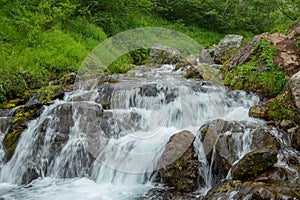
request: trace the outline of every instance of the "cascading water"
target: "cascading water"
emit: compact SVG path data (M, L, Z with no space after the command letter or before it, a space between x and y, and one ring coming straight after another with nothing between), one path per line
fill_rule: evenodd
M98 86L96 82L80 82L78 90L68 93L62 101L57 100L53 105L46 106L39 118L28 123L28 127L22 134L13 156L9 162L1 166L0 181L0 197L7 199L125 199L133 199L140 196L152 187L152 182L156 176L155 171L158 165L158 161L170 136L182 130L189 130L196 135L199 128L205 123L211 120L218 119L252 121L248 116L249 107L258 103L259 99L255 96L241 91L228 91L223 87L200 81L181 78L181 73L172 72L174 66L166 65L158 69L153 69L146 72L135 70L139 77L122 76L117 83L102 82ZM195 145L198 151L199 158L203 163L207 162L200 143ZM240 156L249 150L242 142L239 147L239 151L243 151ZM25 179L31 181L30 177L38 178L26 186L21 186ZM211 178L207 176L205 190L211 186ZM203 174L210 174L211 170L202 168ZM3 147L0 146L0 165L1 163ZM243 140L243 138L236 138L236 140ZM0 133L1 139L4 134Z

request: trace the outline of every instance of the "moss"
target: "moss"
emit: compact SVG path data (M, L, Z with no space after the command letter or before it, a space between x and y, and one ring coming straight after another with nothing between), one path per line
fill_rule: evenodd
M3 144L7 152L7 160L10 160L12 156L17 145L18 140L21 134L24 130L22 129L16 129L11 132L7 134L6 135L3 141Z
M20 124L24 122L25 121L27 121L34 111L35 110L32 110L26 111L22 109L21 111L15 112L14 117L15 118L11 121L15 124Z
M27 121L31 120L37 116L41 108L41 105L34 107L26 106L22 107L18 107L14 112L13 114L12 125L8 132L5 136L3 140L3 144L7 152L7 160L9 160L12 156L17 145L19 139L23 131L25 130Z
M50 86L42 87L42 88L35 91L37 95L37 98L40 102L45 103L49 102L50 101L52 96L57 92L60 86L56 85L52 86Z

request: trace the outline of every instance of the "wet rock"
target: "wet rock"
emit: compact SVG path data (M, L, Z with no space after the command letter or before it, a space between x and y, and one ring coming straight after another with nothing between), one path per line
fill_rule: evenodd
M188 78L186 79L193 78L198 78L203 79L203 76L202 76L199 68L192 66L190 67L189 67L183 75L183 77Z
M278 149L280 148L280 144L277 138L271 133L272 131L272 129L267 127L260 127L252 131L252 138L251 149L256 149L266 147L272 147L276 149Z
M248 112L249 117L258 118L262 119L269 120L269 109L267 105L268 104L261 104L253 106L249 109L249 114Z
M65 93L64 89L60 87L56 92L51 98L51 100L57 100L55 99L63 100L65 95Z
M300 192L300 186L299 182L276 181L260 182L249 181L243 182L236 180L226 180L221 183L218 187L212 189L205 195L204 200L215 200L244 199L254 200L261 199L299 199L300 197L299 190Z
M159 175L164 184L165 184L169 187L174 187L174 190L182 192L190 192L195 191L198 187L198 169L200 165L198 160L197 153L195 152L193 144L195 137L191 132L187 131L182 131L177 133L171 137L166 145L163 153L159 162Z
M232 53L239 48L240 48L243 43L244 37L239 35L226 35L219 43L214 54L214 61L217 63L223 63L230 58Z
M36 101L35 95L33 95L28 102L24 106L20 106L13 110L10 121L11 122L8 126L9 128L3 140L3 145L6 150L6 160L9 161L13 155L16 147L18 143L20 137L22 133L27 127L27 122L36 118L40 115L43 109L43 104L37 100Z
M238 151L237 146L235 142L235 137L240 137L243 135L245 128L242 124L239 124L235 122L229 122L221 120L214 120L200 128L201 140L203 144L204 152L209 163L213 162L212 169L213 179L214 185L222 179L225 178L232 165L238 158Z
M282 181L291 180L295 178L291 172L288 171L283 168L273 167L271 168L257 177L255 180L256 181L268 181L273 180Z
M150 63L157 64L174 64L178 63L181 59L182 56L180 52L179 51L166 46L158 45L157 45L152 48L151 47L150 56Z
M195 66L197 64L197 60L195 56L191 55L182 60L177 63L175 67L175 70L184 69L188 67L189 66Z
M99 87L98 91L99 95L97 99L96 100L97 103L100 103L104 110L105 109L110 109L111 107L111 98L113 93L114 87L109 84L105 84L100 87Z
M300 129L299 127L295 127L290 129L289 128L288 133L291 135L292 147L300 152Z
M47 166L47 168L40 168L39 175L42 173L46 175L55 173L58 177L65 178L70 178L86 176L90 175L92 162L94 161L101 149L101 141L105 140L106 136L102 129L100 120L103 115L103 110L101 106L95 103L81 102L75 102L71 103L66 103L60 104L53 108L47 113L47 117L39 124L36 130L37 138L34 144L34 150L27 171L31 169L30 165L37 166ZM72 151L64 152L68 149L63 148L68 144L72 146ZM61 157L60 163L55 163L57 157ZM47 151L43 150L41 146L47 147ZM74 137L70 144L70 137ZM72 144L72 141L77 141L76 144ZM45 159L47 163L41 164ZM57 170L54 172L50 170Z
M29 99L24 106L25 106L27 110L32 109L39 108L43 106L43 103L41 102L37 99L37 95L34 93L33 93L29 95Z
M37 173L36 169L32 168L30 168L23 174L22 179L22 184L25 184L26 185L30 183L34 180L38 178L39 176L38 171Z
M257 176L271 168L277 161L277 151L271 148L262 148L253 151L247 154L240 160L236 164L232 166L231 171L231 175L234 180L248 180L255 179Z

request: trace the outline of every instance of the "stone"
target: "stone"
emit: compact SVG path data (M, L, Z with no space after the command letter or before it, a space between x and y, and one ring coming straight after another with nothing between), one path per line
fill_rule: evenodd
M206 64L214 64L213 56L214 52L213 51L215 50L210 49L202 48L199 55L199 63Z
M155 64L174 64L178 63L181 59L182 57L181 53L177 50L166 46L160 45L155 45L155 46L151 48L150 55L150 63Z
M180 69L183 70L184 70L189 67L195 66L197 64L197 60L195 56L193 55L191 55L183 59L177 63L174 70L176 71Z
M300 114L300 70L298 73L294 74L291 78L288 83L288 87L291 93L292 99L295 105L296 105L297 113L299 116Z
M188 78L186 79L192 78L196 78L203 79L203 76L202 76L199 68L192 66L190 67L189 67L183 75L183 77Z
M275 149L271 148L261 148L248 153L241 159L235 164L232 166L231 171L231 176L233 180L251 180L255 179L259 175L271 168L277 161L277 152Z
M228 60L234 52L236 50L240 48L243 43L244 37L239 35L226 35L219 43L216 48L214 55L214 61L221 64Z
M282 130L287 130L293 127L294 126L294 122L291 120L282 120L280 123L280 128L284 129Z
M267 127L260 127L252 131L252 138L251 149L257 149L265 147L271 147L277 149L281 148L280 147L280 144L277 139L273 136L272 131L272 129Z
M57 99L62 100L64 99L65 93L64 89L60 87L56 92L51 98L52 101Z
M239 66L249 61L250 60L250 56L252 53L254 48L254 44L261 39L261 36L256 36L251 40L249 41L247 45L239 49L238 50L230 59L228 63L226 65L229 69L230 70L237 66Z
M192 192L198 189L198 169L200 165L197 154L194 149L194 145L193 144L195 137L191 132L187 131L182 131L175 134L170 138L160 159L159 164L159 176L164 184L169 187L174 187L174 190L182 192Z
M269 109L267 105L263 103L261 104L252 106L249 110L249 114L248 112L249 117L258 118L268 120L269 118Z

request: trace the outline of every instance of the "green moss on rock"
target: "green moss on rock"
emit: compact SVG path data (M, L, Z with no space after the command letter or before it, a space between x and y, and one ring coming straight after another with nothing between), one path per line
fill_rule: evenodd
M25 130L23 129L16 129L6 134L6 135L3 141L3 144L6 150L7 156L6 155L7 160L10 160L12 156L17 145L18 140L21 135L21 133Z
M271 148L261 148L263 149L258 149L248 153L236 164L232 167L231 175L233 180L251 180L256 178L256 177L272 167L277 161L277 153L275 149Z
M36 91L37 97L38 100L43 103L46 103L50 101L52 96L59 90L60 86L56 85L52 85L54 86L49 86L43 87L40 89L39 89Z
M6 155L7 160L10 160L13 155L19 139L22 133L27 127L26 122L33 119L38 116L41 110L42 106L42 104L36 104L38 105L34 105L19 107L14 111L13 115L12 124L8 132L5 136L3 140L3 144L7 154Z

